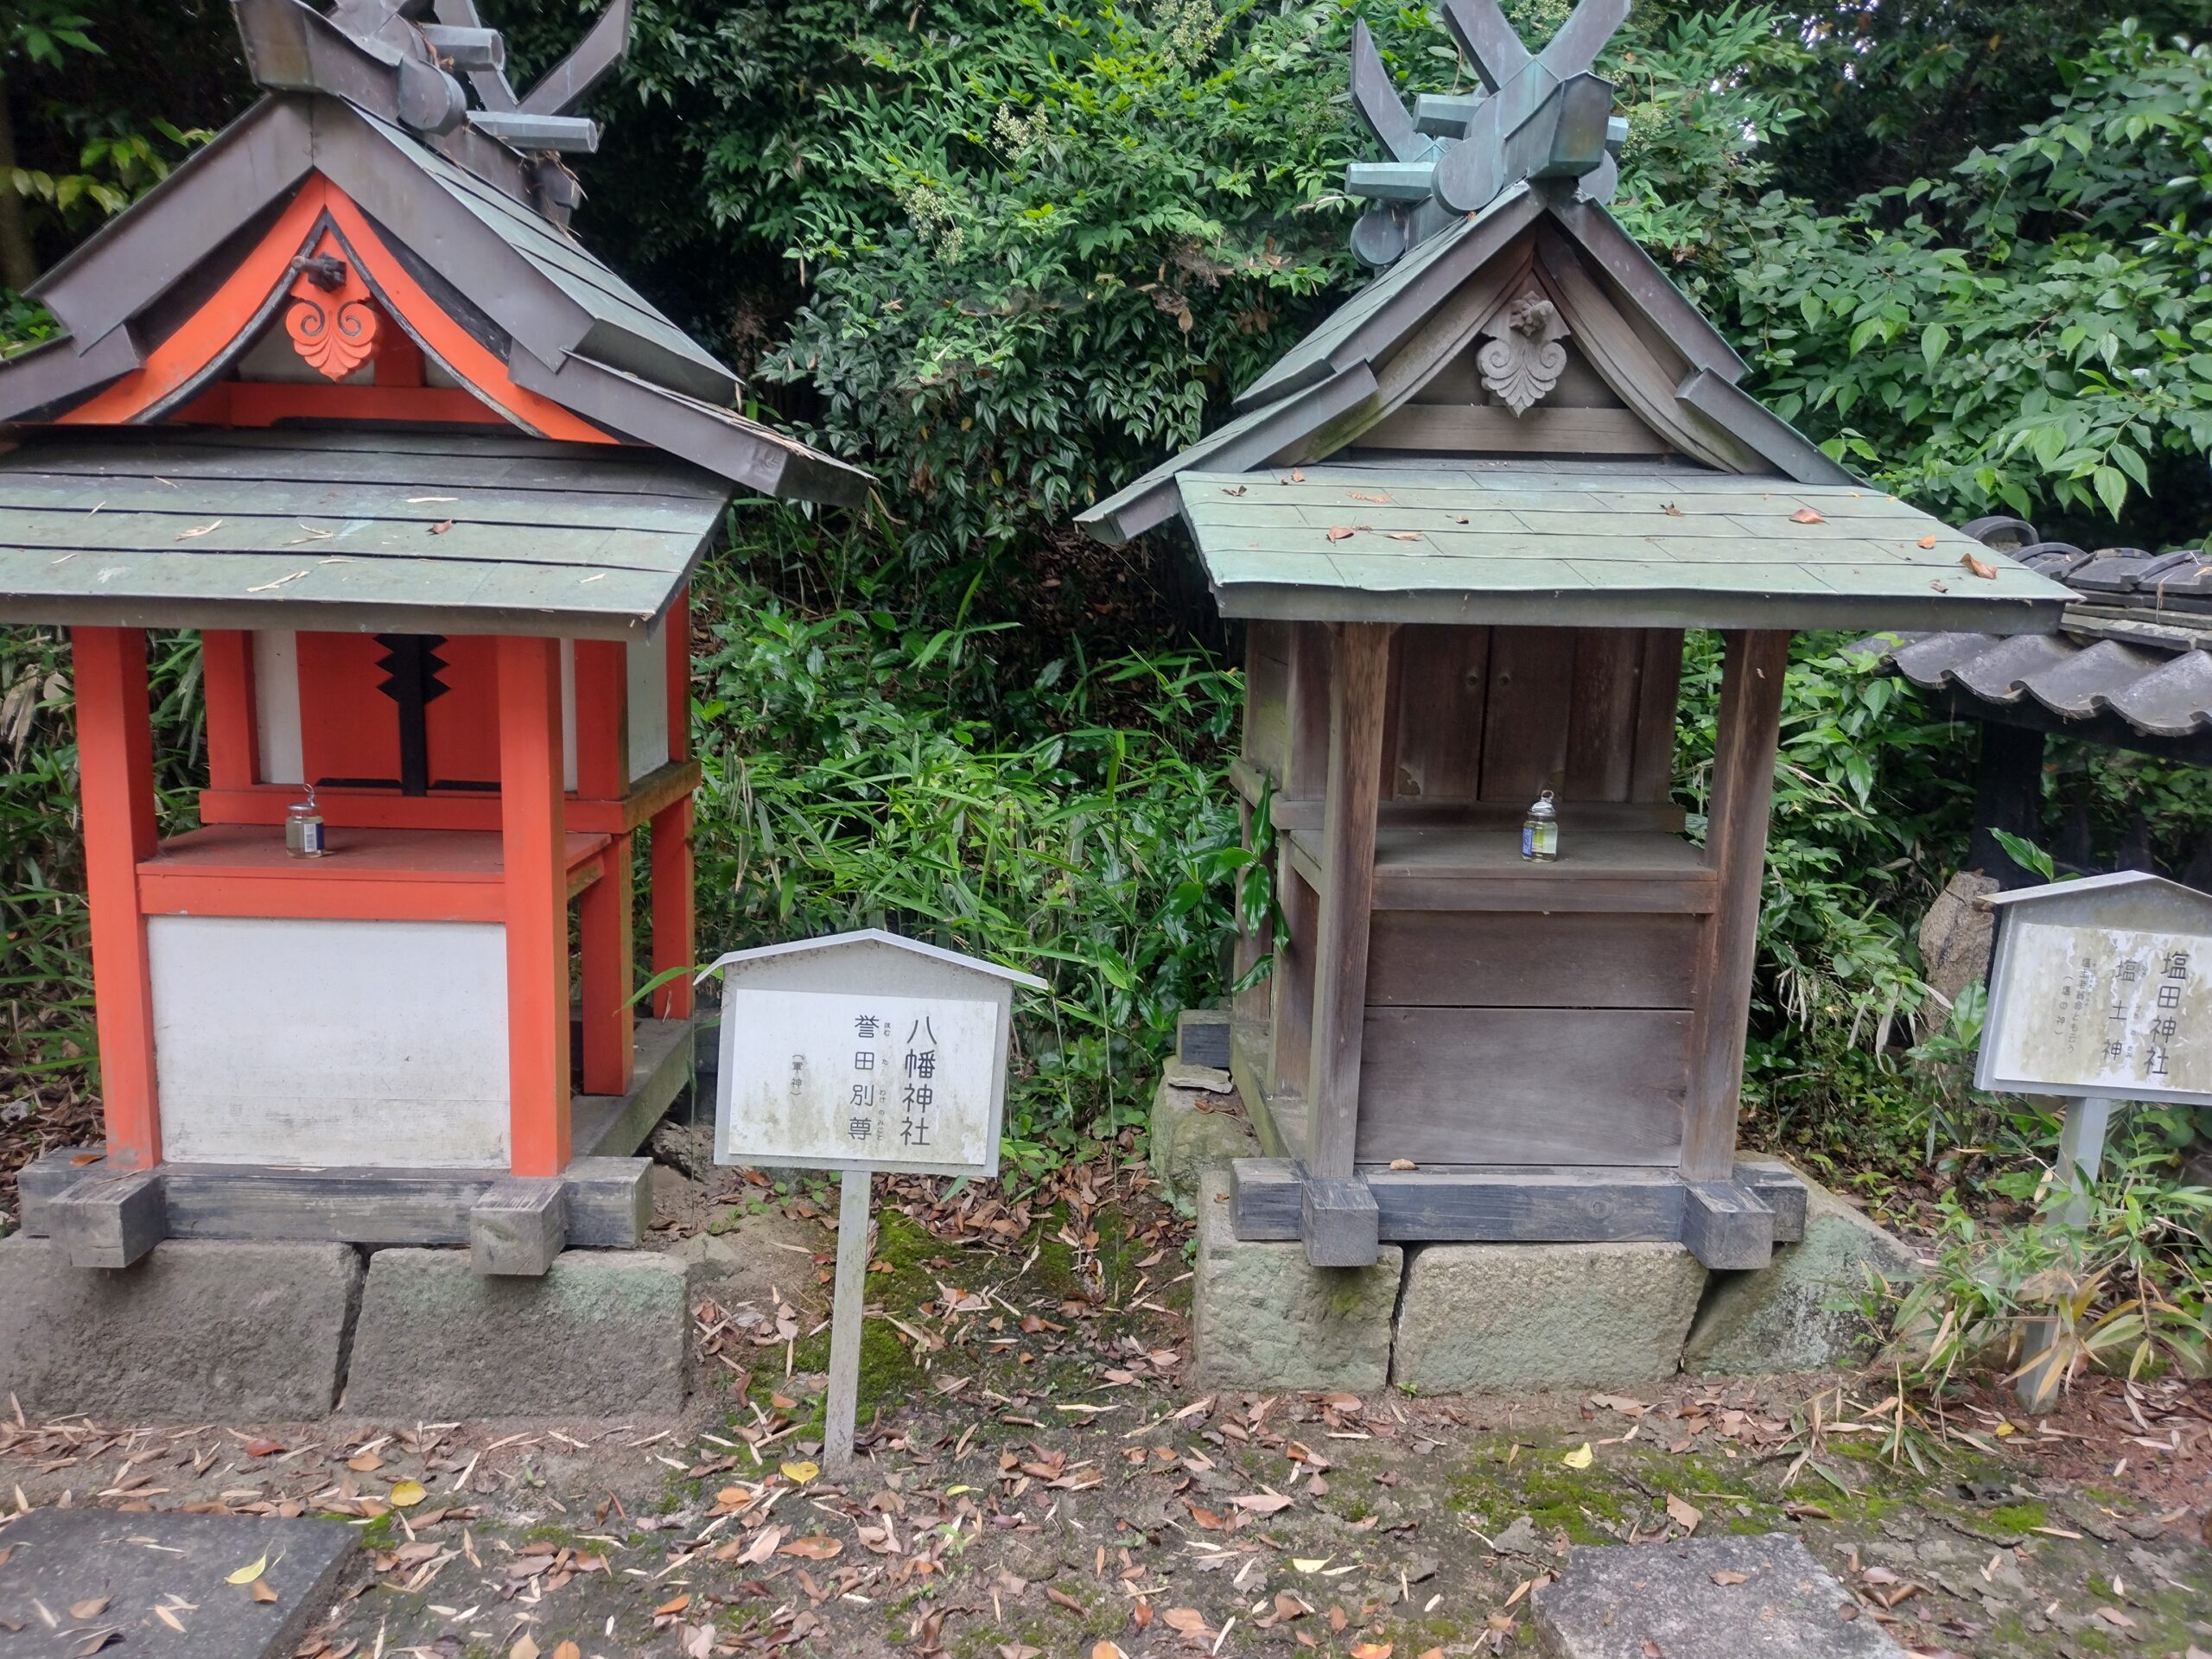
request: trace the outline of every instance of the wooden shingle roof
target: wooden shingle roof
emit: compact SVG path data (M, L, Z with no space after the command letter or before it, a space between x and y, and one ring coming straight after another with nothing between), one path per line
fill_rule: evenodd
M52 624L514 633L636 640L655 627L721 524L730 493L723 480L684 462L635 448L555 443L487 430L468 433L199 430L44 435L0 457L0 615Z

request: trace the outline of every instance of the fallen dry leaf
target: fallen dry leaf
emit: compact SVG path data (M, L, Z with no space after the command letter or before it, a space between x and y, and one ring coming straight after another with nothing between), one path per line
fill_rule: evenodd
M168 1606L157 1604L153 1606L152 1611L163 1624L181 1635L186 1633L186 1626Z
M98 1618L107 1607L109 1599L106 1596L73 1603L69 1609L69 1615L73 1619L86 1621Z
M1678 1496L1669 1494L1665 1504L1666 1511L1669 1518L1682 1528L1685 1533L1694 1533L1702 1520L1702 1511Z
M811 1482L819 1476L820 1469L816 1463L806 1459L783 1463L779 1466L779 1471L788 1478L798 1484L804 1484Z
M1353 1659L1389 1659L1393 1650L1393 1644L1387 1642L1361 1642L1354 1644L1350 1650Z
M1594 1452L1591 1444L1586 1442L1579 1447L1564 1454L1561 1459L1562 1465L1572 1469L1581 1470L1591 1468L1594 1459Z
M509 1659L537 1659L541 1651L532 1637L525 1632L514 1643L509 1651Z
M206 524L188 529L181 532L175 539L182 540L203 537L220 526L224 521L219 518Z
M451 519L446 519L430 526L429 533L435 535L443 535L454 528L454 521Z
M272 1440L257 1439L247 1442L245 1447L245 1455L250 1458L259 1459L284 1452L288 1448L282 1443Z
M818 1534L795 1539L783 1545L778 1552L781 1554L814 1560L830 1560L841 1554L844 1547L841 1540L824 1535Z
M276 1603L280 1599L278 1592L264 1579L257 1579L247 1586L250 1599L257 1604L269 1605Z
M1306 474L1300 469L1294 468L1290 474L1291 482L1304 482L1306 479Z
M1974 576L1984 579L1994 579L1998 574L1997 567L1969 553L1961 556L1961 562Z
M1933 549L1937 545L1938 539L1935 535L1931 534L1922 537L1916 544L1923 550Z
M419 1505L427 1497L427 1491L420 1483L412 1479L402 1479L392 1485L388 1495L388 1501L393 1507L404 1509Z
M267 1556L265 1553L247 1565L226 1575L226 1583L241 1586L250 1584L261 1577L267 1567Z
M688 1608L691 1599L688 1593L677 1596L652 1610L652 1618L672 1617L681 1613Z
M1207 1631L1206 1622L1202 1613L1193 1608L1179 1607L1167 1609L1161 1617L1169 1628L1187 1635L1194 1635Z
M1717 1585L1726 1586L1739 1585L1748 1581L1748 1575L1736 1571L1723 1569L1713 1572L1711 1576L1712 1581Z
M552 1659L582 1659L581 1649L574 1640L563 1640L553 1651Z
M1200 1507L1186 1499L1185 1503L1193 1518L1202 1529L1209 1530L1221 1530L1224 1524L1224 1518L1220 1514Z
M1808 506L1798 510L1790 515L1791 521L1803 524L1819 524L1825 522L1824 515Z
M1356 532L1352 528L1345 526L1332 526L1326 531L1326 538L1331 543L1351 537Z
M1388 1167L1394 1171L1411 1171L1419 1167L1414 1160L1404 1158L1397 1158L1391 1160Z
M1682 510L1677 505L1671 503L1662 504L1662 511L1665 516L1675 517L1681 517L1685 516Z
M1268 1490L1260 1494L1236 1497L1230 1502L1236 1508L1261 1515L1270 1515L1291 1506L1294 1501L1292 1497Z
M1424 539L1422 533L1412 531L1389 532L1389 539L1404 542L1417 542Z
M1247 493L1249 486L1240 485L1234 486L1223 486L1223 493L1232 497L1240 497Z
M2116 1628L2128 1630L2135 1628L2135 1622L2118 1609L2108 1606L2100 1605L2094 1611L2096 1617Z

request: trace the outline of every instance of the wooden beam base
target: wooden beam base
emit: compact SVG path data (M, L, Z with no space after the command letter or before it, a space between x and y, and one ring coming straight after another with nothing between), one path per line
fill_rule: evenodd
M1300 1185L1300 1232L1309 1264L1318 1267L1363 1268L1373 1266L1379 1255L1379 1210L1365 1182L1358 1179L1325 1179L1308 1177Z
M1372 1208L1373 1243L1510 1242L1682 1243L1710 1269L1732 1270L1766 1266L1774 1243L1802 1238L1805 1193L1800 1179L1778 1163L1738 1166L1732 1181L1688 1184L1672 1171L1584 1166L1435 1166L1408 1171L1363 1167L1352 1182L1315 1181L1294 1160L1276 1158L1232 1160L1230 1189L1232 1228L1240 1240L1304 1241L1315 1265L1361 1265L1374 1259L1372 1243L1363 1262L1340 1261L1357 1203L1337 1188L1360 1188Z
M565 1246L567 1231L566 1184L560 1179L534 1179L518 1178L496 1184L472 1205L467 1221L472 1265L479 1275L542 1277Z
M86 1229L87 1249L118 1253L137 1247L134 1261L162 1237L426 1246L475 1246L477 1207L494 1193L512 1190L515 1179L505 1170L302 1169L168 1162L140 1175L159 1206L160 1227L149 1224L148 1198L137 1198L129 1221L89 1222L89 1209L78 1189L118 1184L105 1168L103 1148L72 1149L48 1154L19 1173L22 1231L67 1241L72 1228ZM581 1157L543 1185L560 1189L568 1249L636 1249L651 1222L650 1160ZM85 1265L126 1265L100 1260Z
M573 1097L571 1110L572 1147L575 1156L626 1158L638 1151L682 1090L693 1082L693 1039L696 1020L640 1020L636 1024L631 1084L627 1092L620 1096L579 1094Z
M48 1230L73 1268L118 1269L127 1268L148 1253L167 1233L162 1181L158 1174L150 1171L86 1173L83 1169L73 1169L74 1179L45 1206Z

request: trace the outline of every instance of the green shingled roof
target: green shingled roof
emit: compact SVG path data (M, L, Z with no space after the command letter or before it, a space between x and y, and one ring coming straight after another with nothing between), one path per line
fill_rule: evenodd
M1186 473L1179 479L1183 512L1227 617L1474 624L1793 628L1895 626L2031 630L2064 605L2068 593L1897 499L1871 488L1729 475L1688 466L1524 461L1304 467L1249 474Z

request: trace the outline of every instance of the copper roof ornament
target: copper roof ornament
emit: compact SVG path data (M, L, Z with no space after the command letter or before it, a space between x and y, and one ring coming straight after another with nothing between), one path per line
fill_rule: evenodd
M1402 102L1363 22L1355 24L1351 80L1353 106L1390 158L1348 166L1346 190L1377 202L1356 223L1351 246L1363 263L1381 270L1461 217L1483 211L1516 185L1536 180L1573 181L1582 200L1609 201L1618 181L1616 153L1627 137L1627 120L1612 114L1613 86L1591 73L1591 64L1630 12L1630 0L1583 0L1541 54L1528 52L1495 0L1442 0L1443 19L1484 84L1483 94L1420 95L1410 115Z

